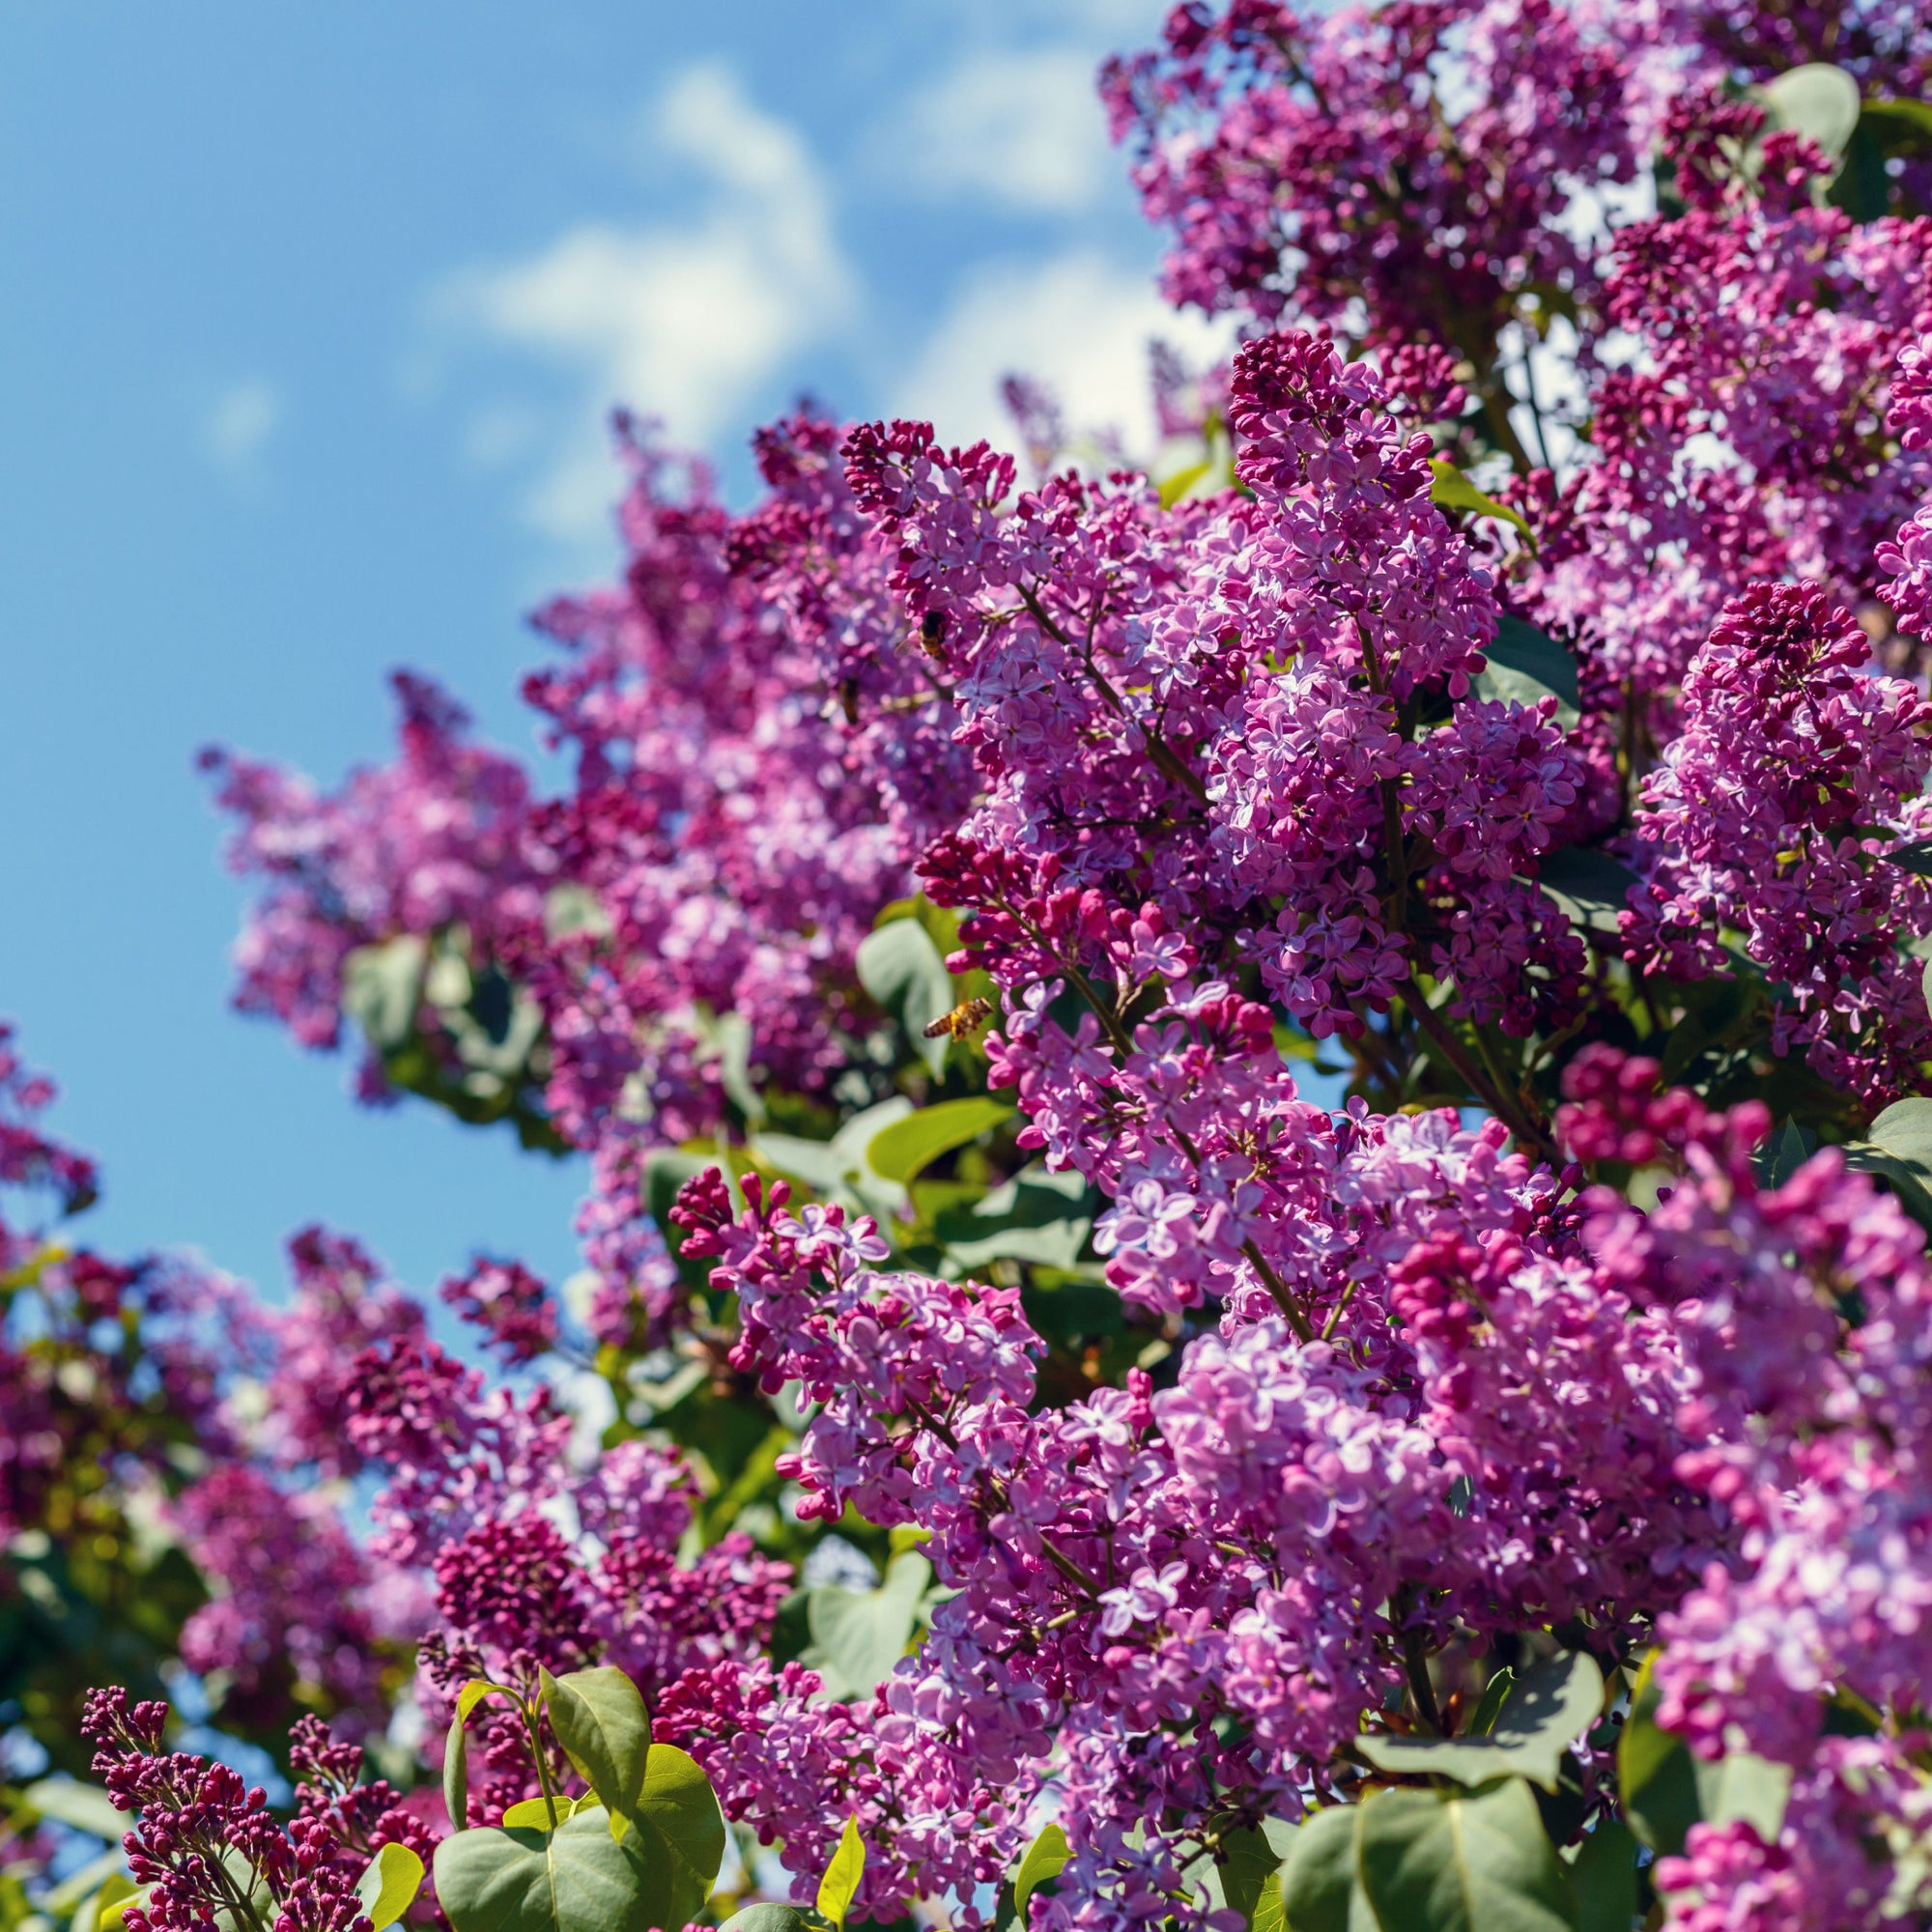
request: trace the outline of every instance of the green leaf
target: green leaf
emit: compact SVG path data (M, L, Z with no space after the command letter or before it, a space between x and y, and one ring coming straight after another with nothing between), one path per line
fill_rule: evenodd
M799 1661L821 1674L827 1697L841 1702L869 1696L905 1654L917 1622L918 1608L931 1583L931 1563L918 1551L904 1551L890 1562L879 1589L860 1592L834 1585L820 1585L807 1592L806 1604L810 1644Z
M1250 1932L1293 1932L1287 1924L1280 1887L1279 1871L1269 1874L1250 1917Z
M145 1904L150 1888L137 1886L126 1873L116 1872L105 1877L94 1901L91 1913L76 1913L71 1932L117 1932L125 1923L125 1915L130 1905Z
M653 1743L649 1747L645 1776L634 1823L636 1833L658 1836L667 1854L697 1880L699 1903L706 1897L722 1864L726 1833L724 1819L714 1791L704 1771L688 1753L672 1746Z
M27 1786L21 1795L40 1816L53 1820L71 1829L118 1844L129 1827L131 1819L117 1808L106 1791L97 1786L63 1777L43 1778Z
M1378 1920L1391 1932L1576 1932L1577 1917L1575 1898L1546 1833L1528 1784L1514 1778L1470 1796L1406 1789L1380 1792L1362 1804L1358 1834L1358 1879Z
M1639 882L1635 873L1610 855L1592 848L1570 846L1541 856L1536 883L1577 928L1614 934L1619 930L1618 914L1627 906L1629 890Z
M1159 501L1163 509L1171 509L1190 493L1196 485L1208 476L1216 465L1210 457L1181 469L1162 479L1158 485Z
M1530 526L1520 513L1482 492L1452 465L1438 458L1432 461L1433 477L1431 500L1440 509L1503 520L1517 526L1526 538L1531 536Z
M479 1678L466 1681L459 1691L455 1709L455 1722L460 1725L464 1723L479 1702L486 1696L495 1693L506 1696L521 1710L522 1704L520 1693L508 1687Z
M123 1932L126 1913L129 1906L146 1904L152 1889L148 1886L135 1886L130 1879L113 1877L104 1882L96 1902L92 1932ZM86 1932L76 1925L75 1932Z
M1625 1817L1641 1842L1659 1856L1680 1854L1690 1826L1700 1821L1702 1815L1693 1760L1682 1740L1657 1725L1654 1715L1661 1698L1653 1681L1657 1651L1647 1655L1632 1690L1631 1708L1619 1734L1617 1748L1619 1794Z
M1272 1831L1278 1820L1230 1833L1223 1840L1219 1863L1220 1885L1227 1907L1238 1912L1250 1925L1254 1924L1264 1894L1274 1886L1275 1911L1280 1913L1278 1876L1283 1858L1276 1839L1284 1846L1293 1842L1293 1832L1284 1826Z
M559 1797L548 1800L540 1796L517 1802L504 1810L499 1823L504 1829L548 1832L575 1813L576 1807L572 1801Z
M425 1866L417 1854L405 1845L393 1842L381 1845L357 1883L356 1893L375 1932L381 1932L401 1918L417 1896L424 1876Z
M414 1030L416 1015L422 1000L428 950L423 939L412 935L404 935L385 942L353 949L343 959L341 1004L379 1054L390 1054L408 1042Z
M819 1886L816 1900L817 1912L834 1926L842 1927L847 1913L859 1889L865 1866L866 1852L855 1819L848 1817L837 1848Z
M1894 846L1879 856L1904 870L1919 876L1932 876L1932 840L1914 840Z
M1359 1880L1358 1833L1367 1805L1355 1804L1318 1810L1297 1827L1280 1868L1279 1892L1287 1923L1293 1932L1381 1932Z
M850 1119L828 1143L781 1134L751 1133L746 1145L759 1160L807 1185L822 1197L843 1196L880 1217L899 1211L909 1201L904 1185L873 1171L866 1155L871 1142L884 1128L915 1113L912 1100L898 1094Z
M871 1169L888 1179L905 1184L943 1154L970 1143L1010 1118L1013 1109L978 1094L926 1107L884 1127L869 1143L867 1152Z
M567 1757L609 1811L613 1832L620 1832L635 1814L645 1783L646 1760L651 1748L650 1722L640 1692L629 1675L617 1666L604 1665L554 1677L545 1668L539 1675L552 1730Z
M1915 1098L1892 1103L1873 1121L1868 1142L1847 1144L1843 1153L1848 1167L1881 1176L1890 1183L1902 1206L1925 1226L1932 1230L1932 1099Z
M1479 696L1532 707L1547 694L1557 698L1556 722L1567 732L1579 719L1579 682L1577 663L1566 646L1519 617L1505 611L1499 617L1497 638L1486 652L1487 668L1474 681Z
M1604 1682L1600 1668L1586 1653L1574 1652L1541 1662L1516 1679L1489 1735L1422 1740L1375 1735L1360 1737L1356 1747L1378 1769L1399 1774L1445 1776L1472 1788L1497 1776L1523 1776L1553 1793L1558 1787L1561 1759L1567 1747L1592 1726L1602 1708Z
M1791 1768L1747 1752L1731 1752L1714 1762L1699 1760L1693 1762L1703 1818L1717 1827L1739 1822L1748 1823L1767 1846L1777 1841L1792 1780Z
M1071 1271L1078 1264L1092 1228L1088 1186L1078 1173L1053 1173L1036 1161L973 1206L943 1208L934 1218L934 1233L944 1245L952 1267L967 1273L1002 1258Z
M77 1921L83 1914L82 1909L112 1881L119 1879L127 1882L131 1890L131 1881L126 1881L123 1849L117 1841L109 1849L93 1859L46 1893L43 1902L45 1910L56 1918L73 1915Z
M1811 141L1834 161L1842 158L1861 116L1861 103L1858 83L1846 71L1827 63L1808 63L1781 73L1756 90L1775 128L1794 131Z
M679 1932L702 1908L707 1888L679 1861L666 1857L663 1841L655 1833L634 1830L613 1840L601 1807L570 1817L553 1833L495 1828L458 1832L438 1845L433 1861L438 1899L455 1932Z
M1753 1156L1753 1168L1757 1172L1761 1185L1770 1188L1782 1187L1817 1148L1816 1137L1793 1121L1787 1121L1783 1128Z
M1577 1900L1579 1932L1629 1932L1638 1914L1637 1841L1628 1827L1617 1819L1604 1818L1585 1835L1569 1866L1570 1882Z
M952 1010L956 1003L953 980L936 945L918 918L902 918L878 927L860 944L855 962L860 982L880 1008L896 1019L909 1043L935 1075L942 1069L950 1042L946 1036L926 1039L923 1030Z
M446 1734L442 1771L442 1787L445 1809L453 1829L459 1832L467 1827L467 1734L463 1718L459 1714Z
M815 1913L788 1904L762 1902L743 1908L723 1922L718 1932L826 1932L827 1922Z
M1014 1904L1024 1922L1028 1900L1037 1886L1057 1878L1071 1856L1064 1828L1057 1822L1051 1822L1042 1828L1022 1859L1013 1880Z
M1491 1678L1471 1714L1467 1731L1470 1736L1488 1736L1493 1728L1503 1704L1516 1681L1514 1671L1506 1666L1497 1670Z
M1887 156L1932 152L1932 103L1911 99L1874 99L1863 101L1860 124L1870 128Z

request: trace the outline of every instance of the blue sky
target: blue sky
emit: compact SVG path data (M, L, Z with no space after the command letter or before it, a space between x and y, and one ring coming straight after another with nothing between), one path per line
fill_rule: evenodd
M242 905L191 758L210 740L287 759L328 781L387 750L389 668L423 667L465 697L498 743L531 746L514 686L537 652L521 615L544 593L592 581L612 557L602 416L616 400L661 414L744 489L743 433L807 389L844 412L927 414L950 436L1002 432L993 383L1009 366L1056 379L1077 422L1116 421L1142 442L1146 339L1200 340L1151 293L1156 242L1141 223L1090 90L1100 54L1149 39L1162 9L1144 0L865 0L696 8L585 0L437 0L270 9L204 0L143 8L70 1L0 13L0 1008L64 1091L54 1126L102 1159L108 1186L91 1236L109 1248L187 1247L279 1293L283 1236L311 1218L355 1233L420 1288L482 1245L566 1273L580 1175L414 1105L374 1115L348 1102L343 1061L300 1055L276 1029L228 1013L226 954Z

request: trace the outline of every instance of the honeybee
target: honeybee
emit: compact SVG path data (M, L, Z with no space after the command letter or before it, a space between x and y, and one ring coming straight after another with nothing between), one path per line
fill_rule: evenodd
M964 1040L992 1015L993 1003L981 997L973 997L963 1002L949 1012L924 1027L923 1037L934 1038L946 1036L956 1041Z
M922 644L928 654L936 660L943 660L943 646L948 621L945 612L935 610L927 610L921 620L920 635Z

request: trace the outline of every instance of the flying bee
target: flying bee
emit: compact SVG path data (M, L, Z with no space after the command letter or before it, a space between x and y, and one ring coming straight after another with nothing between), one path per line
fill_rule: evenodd
M924 1027L923 1037L936 1038L945 1036L956 1041L963 1041L992 1015L993 1003L981 997L972 997L963 1002L949 1012Z
M936 660L943 661L943 646L948 621L945 612L935 610L927 610L921 620L920 635L922 644L928 654Z

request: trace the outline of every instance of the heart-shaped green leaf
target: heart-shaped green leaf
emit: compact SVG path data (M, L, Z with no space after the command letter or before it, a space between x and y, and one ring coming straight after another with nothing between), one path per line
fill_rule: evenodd
M390 1842L380 1847L359 1880L355 1890L374 1932L383 1932L405 1913L417 1896L426 1870L419 1856L406 1845Z
M1358 1830L1365 1805L1348 1805L1319 1810L1301 1822L1288 1847L1280 1872L1279 1892L1287 1922L1296 1932L1380 1932L1372 1910L1358 1884Z
M634 1819L635 1831L657 1836L670 1855L701 1883L700 1901L708 1894L722 1863L725 1841L725 1827L716 1795L704 1771L688 1753L670 1745L652 1744L649 1747L644 1779Z
M817 1912L833 1925L841 1927L862 1882L866 1857L865 1847L854 1818L848 1818L837 1847L819 1886L816 1902Z
M680 1932L701 1910L708 1888L679 1860L668 1857L658 1833L634 1830L614 1839L601 1806L570 1817L553 1833L491 1828L457 1833L438 1846L433 1862L438 1898L455 1932Z
M1470 1796L1406 1789L1380 1792L1360 1806L1357 1853L1360 1887L1384 1932L1577 1932L1577 1905L1526 1783L1516 1778Z
M883 1682L905 1653L916 1624L919 1605L931 1582L930 1561L916 1551L906 1551L891 1560L880 1589L860 1592L834 1585L820 1585L807 1593L806 1605L810 1643L799 1661L821 1673L827 1696L843 1701L867 1696Z
M1604 1681L1599 1665L1584 1653L1575 1652L1541 1662L1518 1678L1506 1696L1489 1733L1425 1740L1368 1735L1358 1740L1358 1748L1377 1768L1395 1773L1441 1775L1472 1787L1498 1776L1524 1776L1552 1793L1557 1787L1561 1758L1567 1746L1592 1726L1602 1708Z
M636 1813L645 1781L647 1757L651 1747L649 1719L640 1693L630 1676L619 1667L605 1665L554 1677L546 1669L541 1672L540 1682L553 1733L568 1758L610 1812L613 1831L619 1832Z

